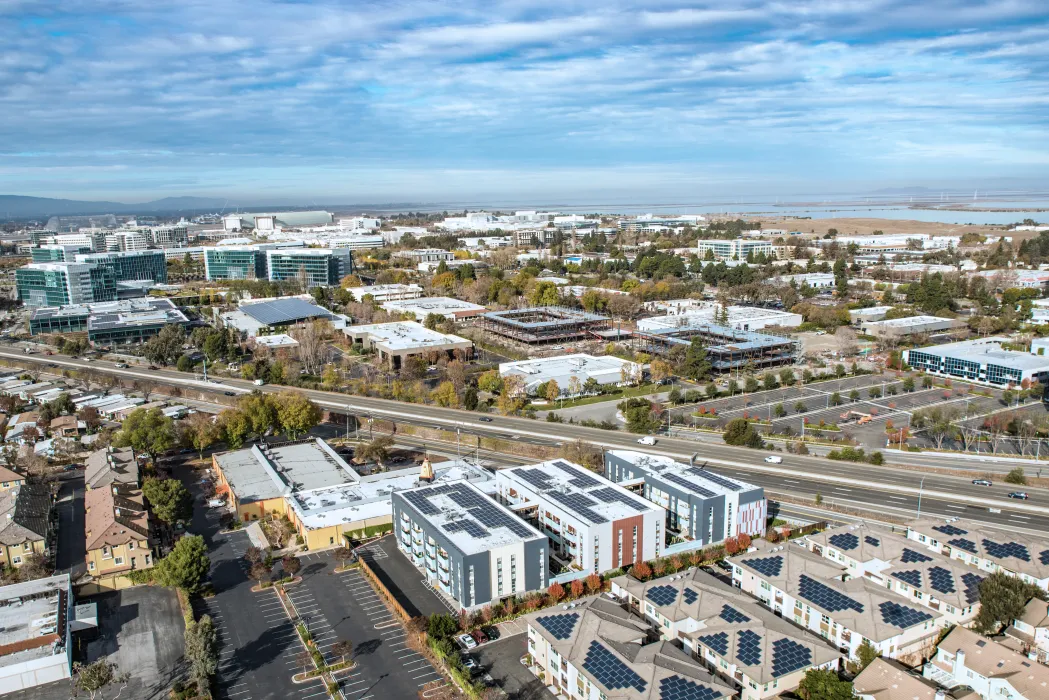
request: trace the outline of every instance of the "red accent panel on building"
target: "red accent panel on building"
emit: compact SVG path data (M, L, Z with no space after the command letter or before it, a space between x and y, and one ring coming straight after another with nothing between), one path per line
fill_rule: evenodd
M637 549L637 560L643 560L644 524L643 517L639 516L612 521L612 568L618 568L634 564L632 559L634 548L634 542L633 527L637 527L638 536ZM623 561L620 561L619 550L618 546L620 535L622 535L622 543Z

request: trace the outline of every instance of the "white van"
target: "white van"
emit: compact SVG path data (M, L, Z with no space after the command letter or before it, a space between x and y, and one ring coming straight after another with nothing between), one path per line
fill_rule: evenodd
M782 464L782 457L772 455L774 456L767 456L764 461L767 463L778 464Z
M255 379L252 383L256 386L261 386L265 384L265 382L261 379Z
M637 443L643 445L656 445L656 439L650 436L646 436L637 440Z

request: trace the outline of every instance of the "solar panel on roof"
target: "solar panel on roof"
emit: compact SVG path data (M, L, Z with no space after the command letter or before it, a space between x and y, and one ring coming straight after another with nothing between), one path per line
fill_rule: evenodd
M880 546L880 542L878 539L868 535L864 537L864 541L868 544L876 547Z
M588 492L588 495L600 501L607 503L620 503L632 508L634 510L640 512L648 510L648 508L617 488L611 487L607 487Z
M802 574L800 578L799 595L803 598L828 611L835 612L850 610L862 613L864 609L863 605L844 594L806 575Z
M727 656L729 644L729 635L725 632L719 632L715 634L697 637L697 641L714 651L722 656Z
M729 623L745 623L750 621L750 618L734 608L727 604L722 607L719 617Z
M933 558L905 547L900 560L904 563L916 563L929 562L933 561Z
M475 538L484 538L489 536L489 532L472 520L466 519L462 519L453 522L444 524L442 527L448 532L454 532L463 531Z
M978 554L976 543L968 539L958 538L956 539L952 539L947 543L951 545L969 552L973 554Z
M786 637L775 640L772 644L772 671L773 677L779 677L808 666L812 663L811 649Z
M742 563L759 572L764 576L772 578L779 576L782 570L783 558L780 555L764 558L745 559Z
M695 591L690 588L686 588L682 590L682 595L686 603L690 605L696 602L699 598L699 594Z
M691 467L685 470L688 473L707 480L711 482L719 485L731 491L738 491L742 490L742 486L716 473L701 469Z
M303 319L318 317L331 317L331 312L302 299L292 298L287 298L241 305L238 309L260 323L271 326L284 324Z
M884 601L878 606L881 613L882 621L902 629L906 629L922 623L933 618L931 614L899 604L893 601Z
M550 477L538 469L521 469L516 472L522 479L530 484L538 490L543 491L550 488L551 482Z
M579 469L563 461L556 461L552 463L570 476L569 483L579 488L586 489L599 486L601 482L585 473Z
M555 639L562 640L569 639L580 616L579 613L571 613L550 615L537 618L536 621L546 629Z
M615 690L632 688L641 694L645 691L647 684L641 677L620 660L608 649L596 640L592 640L589 647L585 658L582 663L582 667L593 677L595 681L608 690Z
M1039 556L1039 560L1041 564L1045 565L1049 565L1049 550L1043 550Z
M572 493L566 494L556 491L549 491L546 495L553 500L558 502L567 507L581 517L593 524L602 524L608 522L606 518L591 510L591 506L596 505L596 502L582 494Z
M928 571L931 588L941 593L952 593L956 591L954 584L954 577L951 571L945 568L936 566L929 569Z
M717 494L704 488L673 473L667 473L660 476L666 480L688 491L699 494L705 498L715 498Z
M904 571L892 572L892 576L916 588L920 588L922 585L922 578L920 570L910 570L908 571Z
M673 604L676 599L677 591L675 587L667 585L662 585L649 588L646 592L645 597L658 606L665 606Z
M676 675L661 680L659 686L660 691L659 700L714 700L723 697L723 692L712 687L694 682Z
M426 515L438 515L441 511L431 503L422 493L408 492L403 495L417 510Z
M850 551L859 547L859 538L855 535L851 533L839 533L828 538L829 543L845 551Z
M749 630L743 630L738 633L737 637L736 654L736 658L745 665L750 666L755 666L761 664L761 636Z
M985 578L974 573L964 573L961 578L965 589L966 603L972 604L980 600L980 585Z
M1027 562L1031 561L1029 552L1026 546L1016 542L998 543L985 538L982 541L983 546L988 555L998 559L1011 558L1016 558Z
M968 531L950 524L946 524L944 525L935 526L931 529L950 536L964 535L968 534Z

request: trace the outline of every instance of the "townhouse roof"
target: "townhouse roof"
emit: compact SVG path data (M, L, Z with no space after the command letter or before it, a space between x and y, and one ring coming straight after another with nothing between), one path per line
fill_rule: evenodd
M922 519L908 523L908 531L924 535L942 546L989 560L1010 571L1028 575L1038 580L1049 580L1049 537L1026 534L1019 538L1004 531L965 520Z
M821 665L842 655L827 642L779 617L746 594L721 582L709 573L696 569L674 575L642 582L628 575L618 576L611 581L640 600L642 605L650 605L663 617L672 621L692 620L698 626L686 636L745 672L754 682L764 684L802 668Z
M606 696L624 700L660 700L668 698L701 697L711 700L734 697L735 691L721 682L679 648L667 641L647 643L649 625L606 598L593 597L528 615L521 619L548 642L555 652L570 663Z
M91 453L85 461L85 483L90 490L115 483L137 485L140 477L139 465L131 448L118 449L114 448L105 448Z
M872 662L853 680L853 687L857 694L871 697L874 700L935 700L939 687L936 683L915 674L897 661L879 657Z
M46 539L52 504L51 493L48 486L41 484L26 484L22 483L0 494L0 544L11 546Z
M965 667L987 678L1006 680L1023 698L1040 698L1049 697L1049 667L1038 663L996 641L978 634L962 626L955 626L938 645L939 650L954 656L960 651L965 653ZM938 654L931 662L947 672L953 672L953 666L945 668Z
M111 485L104 488L93 489L86 492L84 497L86 514L85 519L86 550L97 549L105 545L112 546L123 544L133 539L139 541L148 540L148 515L145 504L145 499L140 489L119 485Z
M1036 628L1045 627L1049 627L1049 602L1037 598L1033 598L1027 602L1022 614L1018 619L1023 622Z
M24 481L25 477L22 475L5 466L0 466L0 482L8 483L18 481Z

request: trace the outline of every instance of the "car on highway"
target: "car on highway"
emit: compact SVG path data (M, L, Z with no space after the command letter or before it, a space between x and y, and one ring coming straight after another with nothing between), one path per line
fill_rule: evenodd
M55 363L47 363L47 366L51 368L56 368L59 366Z
M981 479L973 479L972 482L973 485L984 486L992 486L991 480L979 478Z
M114 366L119 369L125 369L129 368L127 363L120 362L122 363L116 363Z
M1023 500L1027 500L1029 498L1029 494L1021 491L1011 492L1006 495L1010 498Z
M645 436L638 439L636 443L643 445L656 445L656 439L651 436Z
M227 391L223 392L225 396L229 396L231 397L236 395L235 392L231 391Z
M456 638L458 642L463 648L469 650L477 647L477 643L471 635L467 634L461 634Z
M776 456L768 456L763 460L767 463L778 464L782 464L782 457Z
M150 364L148 367L149 370L154 371L158 370L160 368L155 365Z
M483 422L493 422L493 418L486 416L482 416L478 419Z

